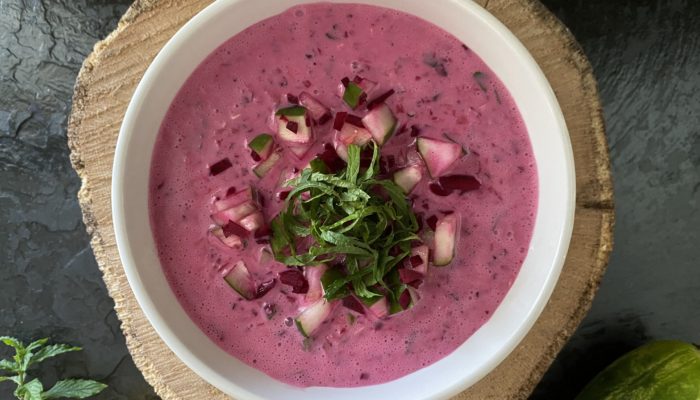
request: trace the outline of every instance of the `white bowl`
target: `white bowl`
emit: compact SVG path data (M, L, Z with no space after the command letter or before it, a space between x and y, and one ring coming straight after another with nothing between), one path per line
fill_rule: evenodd
M229 355L218 347L193 323L180 306L161 269L149 224L148 207L148 182L152 150L161 123L171 102L186 79L206 56L226 40L254 23L282 12L291 6L314 1L308 0L218 0L182 27L160 52L148 69L136 90L124 118L117 145L113 171L112 203L116 238L123 266L136 298L152 325L164 341L183 362L203 378L224 392L240 400L257 399L313 400L338 399L444 399L456 394L475 383L496 367L522 340L542 311L555 285L565 258L573 225L575 190L573 155L564 119L554 94L545 77L531 56L513 34L489 13L471 1L449 0L436 1L414 0L352 0L357 2L397 9L420 17L445 29L473 49L498 76L509 90L521 113L529 133L537 166L539 185L539 202L532 240L525 261L512 287L489 321L454 352L432 365L394 381L379 385L355 388L293 387L273 379Z

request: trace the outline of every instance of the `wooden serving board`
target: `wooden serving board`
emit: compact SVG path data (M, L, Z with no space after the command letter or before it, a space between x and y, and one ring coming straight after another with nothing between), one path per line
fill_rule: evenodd
M569 31L538 0L477 0L517 35L537 60L552 85L564 113L571 137L576 165L577 195L573 237L562 275L546 308L532 330L512 354L495 370L477 384L461 394L455 399L523 399L527 397L588 310L606 266L612 247L612 231L614 219L612 186L604 123L595 80L589 63ZM114 151L119 129L130 98L147 67L160 49L182 25L212 0L137 0L122 18L116 30L96 46L84 63L76 83L68 132L72 164L82 180L79 199L94 253L115 306L128 347L138 368L163 399L223 399L228 397L212 387L181 363L159 338L141 311L129 286L118 255L111 216L110 191Z

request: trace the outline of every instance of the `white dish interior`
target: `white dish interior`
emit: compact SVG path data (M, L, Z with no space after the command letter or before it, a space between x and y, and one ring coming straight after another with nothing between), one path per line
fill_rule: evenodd
M539 201L533 236L526 259L514 284L489 321L453 353L436 363L400 379L380 385L356 388L296 388L275 380L229 355L218 347L189 319L172 292L160 266L149 224L148 209L148 182L152 150L161 123L171 102L186 79L207 55L229 38L256 22L277 14L294 5L314 1L306 0L218 0L186 24L165 46L147 70L130 103L121 128L114 162L112 196L113 216L117 243L126 275L140 305L157 332L180 359L203 378L226 393L240 400L259 399L314 400L339 399L443 399L454 395L475 383L493 369L515 348L532 326L544 307L555 285L565 258L573 225L575 190L573 155L564 119L551 87L530 55L512 33L491 15L473 2L457 0L430 1L418 0L357 0L353 2L393 8L418 16L443 28L473 49L498 76L512 94L526 125L537 164L539 187Z

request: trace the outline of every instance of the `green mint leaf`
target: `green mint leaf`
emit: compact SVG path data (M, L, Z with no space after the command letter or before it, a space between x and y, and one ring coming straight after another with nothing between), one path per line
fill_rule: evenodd
M352 144L350 144L347 149L348 155L348 161L347 166L346 179L351 185L355 185L357 181L357 176L359 172L360 166L360 153L361 151L359 146Z
M18 386L14 393L17 398L24 400L42 400L43 384L36 378L28 382L23 385Z
M45 347L41 349L37 352L31 356L30 363L31 364L39 363L49 358L65 353L69 352L73 352L82 350L82 348L68 345L64 344L54 344Z
M9 381L7 380L12 381L19 385L19 376L0 376L0 382Z
M11 360L0 360L0 370L3 370L9 372L19 372L19 367L17 363Z
M43 399L71 398L82 399L98 394L108 386L104 384L93 380L71 379L58 381L54 386L43 394Z
M26 348L26 349L29 353L29 351L34 352L34 350L38 349L44 346L45 346L48 341L48 338L43 338L30 343Z
M368 168L361 172L360 148L351 144L348 149L348 161L346 169L334 174L321 172L312 168L305 169L299 177L287 183L293 188L288 195L283 209L272 221L272 237L271 246L277 260L289 266L309 266L321 263L343 262L343 266L331 269L340 272L332 278L324 279L323 286L329 301L350 295L349 284L353 287L352 293L362 299L377 298L396 288L385 283L385 275L396 272L397 265L410 254L410 241L419 240L417 235L418 225L409 203L401 188L391 181L376 178L379 164L379 147L374 143L372 160Z
M15 338L7 336L0 336L0 341L6 345L12 347L17 350L20 349L25 349L25 348L22 342Z

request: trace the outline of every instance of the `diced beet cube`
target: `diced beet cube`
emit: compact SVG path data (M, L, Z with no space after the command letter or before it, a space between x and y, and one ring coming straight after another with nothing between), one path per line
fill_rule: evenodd
M409 292L406 288L399 297L398 301L401 308L405 310L409 308L411 304L411 297Z
M289 269L279 273L279 278L281 283L292 287L292 292L300 294L307 293L309 289L309 285L307 280L304 276L303 273L296 269Z
M264 296L266 294L272 289L273 289L276 284L276 279L270 279L272 280L265 281L258 285L256 292L256 298L260 298Z
M422 280L424 278L423 274L420 273L414 270L405 268L400 268L399 271L400 279L402 283L409 284L413 282L418 280Z
M289 103L294 104L300 104L300 102L298 97L290 93L289 92L286 96Z
M342 305L347 308L360 314L365 314L365 309L361 302L354 297L355 296L350 295L342 299Z
M233 235L243 238L247 237L249 235L249 231L237 223L230 220L229 222L222 226L222 231L225 237L229 237Z
M216 176L233 166L231 162L228 158L224 158L209 167L211 177L212 176Z
M384 93L370 101L367 105L367 109L371 110L377 106L382 104L391 96L395 93L394 89L390 89L390 90Z
M426 220L426 222L428 226L431 230L435 231L438 219L437 216L433 215Z
M460 193L464 193L469 191L476 190L480 188L481 184L476 178L470 175L451 175L447 176L440 177L438 181L441 187L449 191L459 191Z

